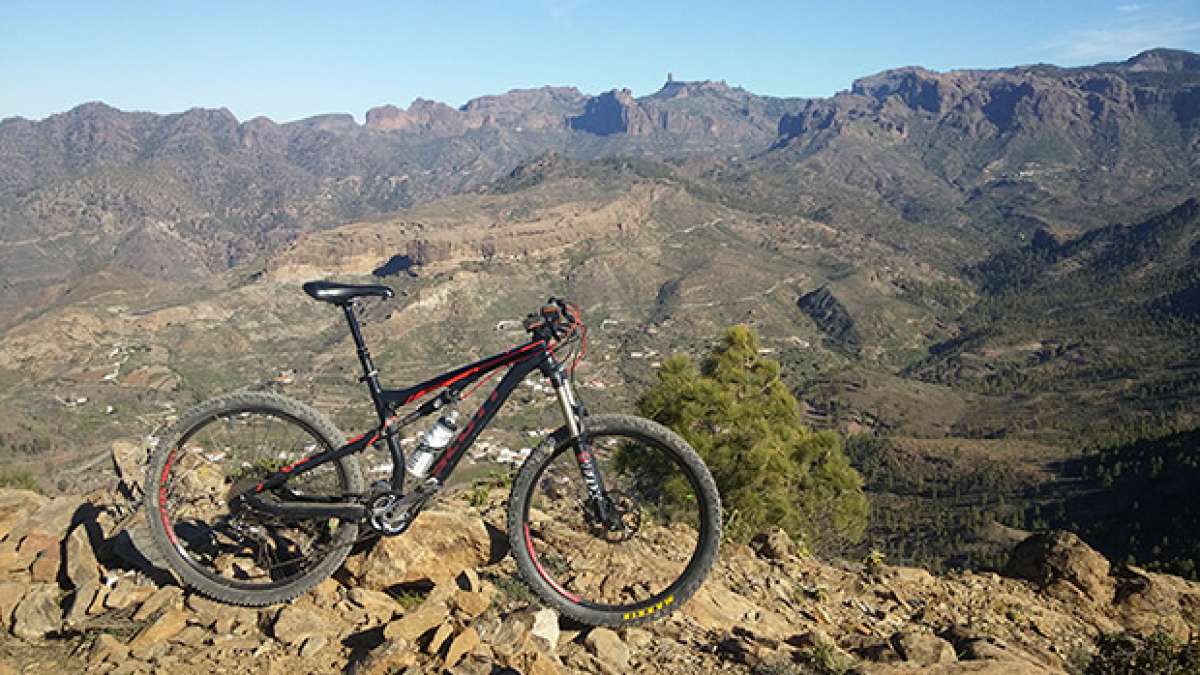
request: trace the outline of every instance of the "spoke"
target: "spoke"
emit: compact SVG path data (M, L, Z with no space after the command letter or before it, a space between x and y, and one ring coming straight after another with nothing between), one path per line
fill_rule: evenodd
M173 470L163 485L168 495L168 509L186 558L206 574L258 584L277 584L302 574L331 551L345 522L334 526L326 522L288 523L257 518L252 512L230 517L226 497L234 475L251 482L269 474L268 467L293 462L308 452L309 446L324 447L323 442L303 427L287 418L256 411L244 416L236 411L207 419L179 446ZM344 491L344 476L331 465L303 475L301 489L315 500L336 500ZM215 451L225 454L219 463L207 456ZM247 473L245 463L254 473Z

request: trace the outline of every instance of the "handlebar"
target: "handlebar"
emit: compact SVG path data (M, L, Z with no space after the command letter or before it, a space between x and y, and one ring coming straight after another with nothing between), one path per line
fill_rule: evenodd
M558 340L569 327L578 322L578 310L571 304L560 298L550 297L537 313L530 313L522 323L525 330L536 335L540 331L547 331L550 337Z

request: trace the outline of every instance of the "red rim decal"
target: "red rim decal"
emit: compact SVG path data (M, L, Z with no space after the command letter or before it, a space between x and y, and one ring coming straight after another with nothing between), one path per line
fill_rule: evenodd
M579 603L581 600L580 596L568 592L552 579L546 572L540 562L534 548L528 524L525 524L524 531L527 549L534 564L537 570L544 580L556 591L574 602Z
M171 525L167 510L167 501L166 484L176 453L176 449L172 449L168 455L160 479L160 485L158 497L160 518L166 533L171 542L174 546L178 547L176 536Z

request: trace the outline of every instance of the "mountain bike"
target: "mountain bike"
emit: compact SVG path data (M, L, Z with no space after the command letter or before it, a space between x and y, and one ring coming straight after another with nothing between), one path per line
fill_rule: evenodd
M575 368L586 353L587 330L577 306L554 297L523 321L527 342L403 389L384 389L366 344L359 319L361 298L393 298L391 287L315 281L302 286L307 295L343 310L379 423L373 430L347 438L329 419L307 405L275 393L246 391L219 396L186 412L154 449L146 483L151 534L167 565L185 585L213 599L237 605L260 606L291 601L334 573L356 544L372 538L401 535L441 491L468 450L521 383L534 372L550 384L565 423L537 444L515 474L507 507L508 540L521 577L540 599L566 616L591 625L626 625L658 619L679 607L697 590L714 563L721 534L720 500L713 478L696 452L677 434L650 420L624 415L591 415L573 387ZM386 451L391 461L390 478L367 485L355 455L370 448ZM459 424L458 405L501 370L504 375L463 426ZM425 417L436 420L406 458L400 431Z

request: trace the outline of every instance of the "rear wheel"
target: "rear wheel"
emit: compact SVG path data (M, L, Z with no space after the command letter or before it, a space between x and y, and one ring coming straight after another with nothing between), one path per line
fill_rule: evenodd
M562 429L525 461L515 481L508 511L508 530L513 553L522 577L545 602L571 618L591 625L624 626L657 619L676 609L697 590L715 562L721 533L720 502L714 481L700 458L686 442L668 429L649 420L626 416L596 416L586 418L587 446L598 465L615 516L605 525L595 518L575 453L575 444Z
M214 599L240 605L259 606L288 601L324 580L340 566L357 538L359 523L326 518L297 522L283 522L247 509L231 511L229 498L251 488L268 475L299 460L341 445L342 434L326 418L299 402L275 394L243 392L219 397L188 411L154 451L146 481L150 533L165 562L185 584ZM291 498L337 502L364 491L363 477L353 457L347 457L293 477L285 484Z

